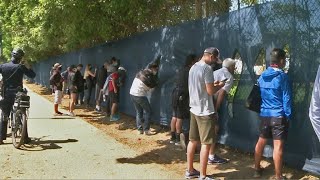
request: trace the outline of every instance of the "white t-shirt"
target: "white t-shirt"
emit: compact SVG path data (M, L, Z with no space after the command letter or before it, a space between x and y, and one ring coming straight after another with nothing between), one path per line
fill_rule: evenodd
M140 79L136 78L135 78L130 89L130 94L136 96L147 96L148 91L152 88L147 87Z
M221 81L225 79L229 79L225 82L225 85L221 88L228 93L229 93L232 87L234 79L232 75L228 70L226 67L223 67L213 72L214 78L216 80Z
M206 116L215 113L214 109L213 98L213 97L208 94L206 90L206 84L215 82L214 81L213 72L210 66L203 61L201 60L193 65L190 70L189 73L189 77L188 82L189 86L190 106L190 111L194 114L198 116Z

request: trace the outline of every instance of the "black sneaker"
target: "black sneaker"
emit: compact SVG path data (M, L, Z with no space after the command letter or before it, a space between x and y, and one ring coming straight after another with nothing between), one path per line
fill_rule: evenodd
M228 162L228 160L220 157L216 155L215 155L213 159L208 158L210 159L208 159L208 164L224 164Z
M24 139L24 143L27 144L29 144L31 142L31 138L28 137Z
M172 138L171 136L170 140L170 144L172 144L176 143L176 138Z

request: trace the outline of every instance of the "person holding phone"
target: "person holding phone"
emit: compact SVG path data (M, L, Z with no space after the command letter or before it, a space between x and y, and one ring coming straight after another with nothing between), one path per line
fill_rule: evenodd
M213 143L215 143L215 135L214 128L216 121L216 112L214 107L213 98L212 96L222 87L225 86L223 82L216 81L214 78L212 69L210 65L219 59L219 49L212 47L208 47L210 48L205 49L201 60L193 65L190 70L189 73L188 83L190 112L190 120L189 141L187 149L187 169L185 173L185 178L189 179L198 177L202 180L203 179L210 180L213 178L206 176L208 156L210 148ZM201 143L200 158L200 172L193 168L193 164L195 151L197 146L199 142Z
M223 119L221 111L223 109L219 108L224 104L226 103L226 97L227 95L230 91L233 84L234 79L233 76L235 69L235 60L234 60L230 58L226 58L222 63L222 68L217 70L213 72L214 78L214 79L225 83L223 87L214 95L214 106L218 116L218 122L215 126L215 134L218 135L219 129L220 126L224 126L226 123ZM211 146L208 160L208 164L223 164L228 162L228 160L220 157L219 156L215 154L215 149L216 145L214 142Z

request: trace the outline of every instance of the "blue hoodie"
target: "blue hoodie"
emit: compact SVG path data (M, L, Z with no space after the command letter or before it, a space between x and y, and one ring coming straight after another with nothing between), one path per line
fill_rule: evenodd
M258 83L260 87L262 100L260 116L267 117L286 117L289 121L291 114L291 102L292 98L291 93L291 89L289 83L288 75L282 70L275 68L270 67L266 69L258 79Z

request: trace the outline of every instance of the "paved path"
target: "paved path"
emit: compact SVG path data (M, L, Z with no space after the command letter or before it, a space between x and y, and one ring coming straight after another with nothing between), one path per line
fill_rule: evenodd
M5 141L6 144L0 146L0 179L24 179L28 178L35 179L95 179L99 178L106 179L171 179L178 176L172 172L165 172L159 165L153 164L119 164L115 159L124 157L131 158L138 155L135 151L127 147L116 141L88 123L78 118L63 117L55 118L52 116L53 112L53 104L42 97L32 92L28 92L31 97L30 119L28 123L29 134L34 140L34 145L22 150L15 149L11 143L11 137Z

